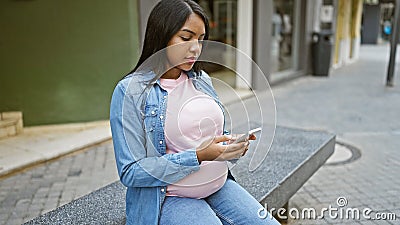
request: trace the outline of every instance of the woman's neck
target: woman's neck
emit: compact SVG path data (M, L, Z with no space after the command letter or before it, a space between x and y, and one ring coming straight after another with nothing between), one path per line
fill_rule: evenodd
M180 77L182 70L181 70L177 68L173 68L169 70L161 76L161 78L166 79L178 79Z

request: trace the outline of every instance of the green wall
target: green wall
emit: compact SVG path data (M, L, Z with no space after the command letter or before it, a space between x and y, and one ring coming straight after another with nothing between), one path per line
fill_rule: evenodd
M28 126L33 125L78 122L107 119L109 115L109 104L112 92L116 82L133 67L137 60L139 52L138 45L138 23L137 0L86 0L82 1L72 0L17 0L1 0L0 5L0 112L9 111L23 111L24 125Z

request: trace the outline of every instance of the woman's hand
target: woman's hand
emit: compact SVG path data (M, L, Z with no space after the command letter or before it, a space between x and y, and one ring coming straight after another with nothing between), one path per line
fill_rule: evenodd
M235 142L235 140L245 134L234 134L233 133L232 138L229 142L228 140L228 144L230 144L234 142ZM253 134L252 134L246 139L245 139L246 141L251 140L256 140L256 136ZM244 156L248 150L248 145L247 147L243 153L242 156Z
M199 163L203 161L225 161L239 158L245 154L248 150L249 140L254 140L256 139L255 135L251 135L248 140L238 143L233 143L239 135L223 135L221 136L217 136L213 138L207 140L202 143L196 150ZM222 145L222 142L227 142L227 145Z
M232 143L237 139L243 135L245 134L233 134L231 135L232 137L227 143L227 144L231 144ZM249 137L249 138L246 139L246 141L251 140L256 140L256 136L253 134L252 133Z

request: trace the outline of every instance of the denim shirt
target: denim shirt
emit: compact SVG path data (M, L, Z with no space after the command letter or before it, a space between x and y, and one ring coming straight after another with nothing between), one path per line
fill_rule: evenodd
M127 188L126 197L126 224L158 224L162 204L165 198L167 185L178 181L190 174L200 169L195 148L173 154L166 154L166 148L164 132L164 127L168 95L167 91L160 86L158 81L151 81L155 76L154 72L142 73L135 73L127 76L118 83L113 93L110 109L110 123L118 173L121 181ZM210 77L203 71L199 73L190 70L187 75L192 81L195 88L212 97L224 111L213 87Z

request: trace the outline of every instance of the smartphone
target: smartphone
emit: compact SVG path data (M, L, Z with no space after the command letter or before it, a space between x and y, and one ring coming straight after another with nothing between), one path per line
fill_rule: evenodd
M248 133L241 136L236 139L233 143L238 143L246 141L246 139L247 139L253 134L257 132L261 131L262 128L260 127L253 129L248 132Z

